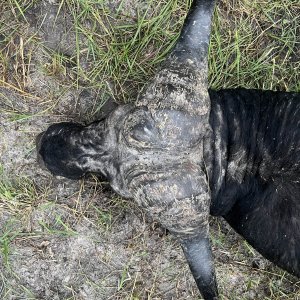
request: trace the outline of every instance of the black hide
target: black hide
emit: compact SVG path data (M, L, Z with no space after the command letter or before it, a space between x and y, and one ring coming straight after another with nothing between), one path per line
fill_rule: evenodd
M211 194L211 204L210 213L215 216L223 216L236 231L240 234L256 249L263 255L277 265L291 273L300 277L300 203L299 199L300 191L300 93L292 93L239 89L210 91L211 105L211 110L209 119L210 127L203 146L204 152L204 157ZM68 165L61 166L61 161L76 160L78 168L75 175L83 176L87 170L92 168L84 167L85 163L80 164L80 160L94 160L92 153L97 152L96 159L110 156L102 148L103 141L97 135L81 125L62 124L51 126L42 138L39 152L48 167L56 175L74 178L73 174L69 176L74 169ZM56 150L61 146L61 140L53 137L53 132L65 126L63 133L67 137L64 143L64 149L73 149L65 156L64 152L60 152L61 157L58 163ZM90 125L98 132L106 126L101 122ZM117 192L128 198L133 197L119 185ZM117 163L117 159L107 159L109 165ZM83 128L79 136L73 135L79 128ZM132 107L128 105L124 111L131 111ZM101 175L107 173L106 169L102 167ZM71 127L75 128L72 134L68 132ZM123 123L117 122L118 128L122 127ZM74 151L74 142L78 149ZM84 130L90 133L84 135ZM70 154L75 156L70 160ZM95 169L96 174L100 173Z
M233 90L223 90L218 92L210 91L212 108L209 122L214 130L207 142L206 161L210 171L210 185L212 193L211 214L223 216L235 230L239 233L264 256L292 274L300 276L300 130L300 94L279 92L237 89Z

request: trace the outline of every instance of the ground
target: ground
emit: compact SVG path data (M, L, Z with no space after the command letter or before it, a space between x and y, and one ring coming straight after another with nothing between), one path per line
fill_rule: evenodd
M112 299L185 300L201 299L178 244L164 229L150 219L133 203L122 199L112 192L107 184L92 176L80 181L74 181L53 177L36 164L35 136L53 123L65 120L87 123L102 117L118 103L133 102L141 89L151 77L176 40L191 1L123 0L49 0L39 1L2 0L0 4L0 246L0 299L37 299L41 300L64 299L105 300ZM240 0L221 0L215 13L210 50L210 84L212 88L244 87L279 90L300 91L300 4L298 0ZM298 299L300 295L300 284L296 278L284 272L261 257L221 219L211 219L211 238L221 299Z

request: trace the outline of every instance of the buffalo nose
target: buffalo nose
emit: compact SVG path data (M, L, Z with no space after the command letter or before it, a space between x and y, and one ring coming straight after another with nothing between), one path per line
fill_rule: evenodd
M37 157L37 161L39 165L42 169L47 169L44 162L42 157L40 153L41 146L42 140L43 137L45 132L42 132L36 136L36 145Z
M36 141L35 139L36 143L36 148L37 152L39 152L41 145L41 141L44 134L44 132L39 133L36 137Z

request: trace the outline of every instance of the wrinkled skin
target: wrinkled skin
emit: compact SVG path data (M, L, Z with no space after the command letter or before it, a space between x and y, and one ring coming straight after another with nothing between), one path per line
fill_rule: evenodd
M198 234L199 228L206 227L209 204L209 194L203 159L203 137L191 142L177 143L176 137L172 143L169 137L174 135L174 131L165 133L159 127L158 123L148 109L127 105L118 107L108 118L98 123L94 123L86 127L71 123L63 123L50 126L40 141L39 155L48 169L54 174L74 179L79 179L87 173L101 174L110 181L110 184L114 191L126 198L135 198L139 205L145 208L153 217L179 236L189 234L193 236ZM184 121L184 114L176 113L175 118L173 112L162 110L159 117L164 122L171 122L167 129L174 127L174 123ZM181 135L181 130L179 126L176 135ZM189 143L189 147L185 145Z
M209 214L222 216L259 251L269 259L290 272L299 276L300 260L299 183L300 113L300 96L296 94L255 91L241 89L207 93L207 56L213 1L195 0L190 11L177 44L152 81L138 99L135 105L124 105L117 108L105 119L87 126L71 123L54 124L36 140L39 159L52 174L78 179L90 172L105 177L116 192L126 198L132 198L150 215L168 229L180 242L198 287L205 300L217 299L218 294L208 233L209 228L208 221Z

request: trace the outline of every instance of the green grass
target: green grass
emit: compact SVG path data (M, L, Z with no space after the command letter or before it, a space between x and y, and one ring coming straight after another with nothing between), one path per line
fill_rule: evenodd
M76 57L77 63L77 82L83 82L89 85L98 86L110 93L116 100L126 102L135 100L137 93L155 72L160 63L176 42L188 5L188 1L150 1L146 9L137 7L135 17L129 16L121 4L114 12L103 5L97 6L92 1L72 2L62 2L62 6L67 3L69 10L73 13L76 35L85 36L86 46L82 47L78 40ZM209 81L213 88L228 88L240 86L250 88L289 90L299 90L299 64L297 60L299 53L299 17L299 1L241 1L233 7L231 1L221 1L216 11L213 26L209 60L210 64ZM91 62L91 68L83 69L80 63L84 59ZM86 26L87 19L93 24Z
M58 14L71 14L74 26L71 30L75 33L76 38L73 55L67 56L49 49L49 61L44 67L47 74L51 76L61 76L63 83L100 89L119 102L134 101L138 92L154 73L159 65L176 41L190 1L148 1L147 5L137 5L132 14L122 0L114 9L103 1L80 0L61 0ZM251 88L299 91L299 47L300 15L299 0L271 1L246 0L237 2L223 0L219 2L214 19L209 58L210 66L209 79L211 87L219 89L241 86ZM12 51L15 55L14 60L19 73L13 77L21 89L28 71L31 53L24 54L27 45L37 43L35 35L24 36L19 22L15 21L15 25L13 31L3 24L0 31L3 37L0 59L4 75L11 71L9 67ZM24 4L20 1L6 1L1 5L13 16L17 16L20 21L26 20L26 11L30 10L35 1L28 1ZM22 36L22 41L16 42L16 38Z
M13 221L11 221L4 225L6 226L1 230L0 245L0 250L1 256L3 259L3 260L5 267L9 268L9 264L10 246L11 242L18 236L19 232L14 228L10 226Z
M74 59L77 63L76 71L77 79L77 84L85 84L103 89L117 100L123 102L134 101L138 91L155 71L159 64L170 50L175 42L186 11L188 7L188 1L150 1L147 6L136 6L135 17L128 13L122 1L116 9L110 9L103 4L97 4L93 1L63 1L61 6L72 12L74 21L76 36L76 55ZM91 67L86 68L82 67L81 61L88 61ZM85 46L80 43L79 35Z
M41 192L38 192L34 183L29 179L25 177L16 179L16 181L12 182L4 177L5 176L0 176L0 208L17 214L27 209L31 208Z
M222 1L215 15L211 43L210 60L210 82L212 87L217 88L241 87L278 90L299 91L299 73L300 64L299 60L300 52L300 5L299 1L255 1L241 1L237 2L229 1Z

